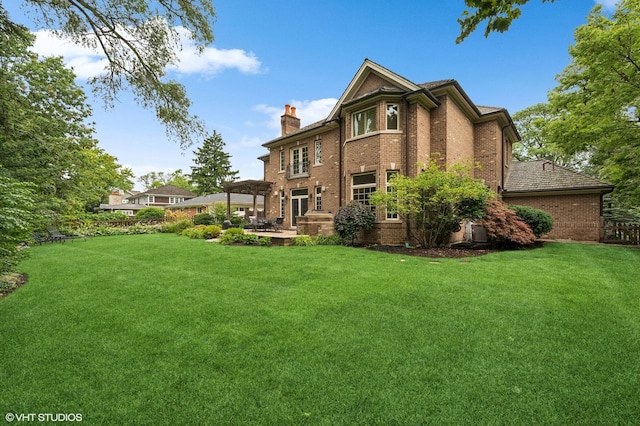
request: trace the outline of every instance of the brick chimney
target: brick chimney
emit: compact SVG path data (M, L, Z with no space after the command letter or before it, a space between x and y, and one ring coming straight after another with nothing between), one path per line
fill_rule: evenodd
M292 133L300 129L300 119L296 117L296 108L286 104L285 107L285 113L281 117L282 136Z

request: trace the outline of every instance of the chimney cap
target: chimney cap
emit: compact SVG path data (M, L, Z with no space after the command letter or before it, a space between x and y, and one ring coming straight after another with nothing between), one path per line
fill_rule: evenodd
M291 113L291 106L289 104L285 104L285 115L290 115Z

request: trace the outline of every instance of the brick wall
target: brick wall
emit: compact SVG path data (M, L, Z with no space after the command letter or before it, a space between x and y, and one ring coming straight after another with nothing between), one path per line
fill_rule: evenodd
M499 191L498 187L502 187L502 175L503 171L502 166L502 133L501 129L495 120L490 122L480 123L475 126L474 135L475 135L474 160L481 164L481 169L474 169L474 177L484 180L486 185L494 191Z
M579 241L599 241L601 228L600 211L600 194L581 194L579 195L553 195L520 197L504 197L504 201L509 204L525 205L545 211L553 217L554 223L553 230L542 238L559 239L567 239Z
M324 211L335 213L340 206L339 193L339 128L323 128L317 133L298 140L294 140L281 146L272 148L269 153L269 159L264 164L264 175L266 181L274 182L272 189L266 196L265 204L267 217L278 217L280 213L280 188L288 198L285 204L285 218L284 229L289 228L291 221L291 211L290 190L307 188L309 196L309 210L314 209L315 203L315 186L325 187L322 193L322 206ZM291 150L296 147L307 146L309 158L309 172L307 177L288 179L286 175L286 169L292 162ZM316 164L315 153L315 140L322 140L322 164ZM285 171L280 171L280 150L285 153Z

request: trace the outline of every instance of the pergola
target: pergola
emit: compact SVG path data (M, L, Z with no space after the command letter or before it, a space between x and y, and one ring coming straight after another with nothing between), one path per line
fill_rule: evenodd
M230 220L231 216L231 193L248 194L253 195L253 211L257 216L257 196L261 194L264 198L265 206L265 211L267 207L266 203L268 198L267 196L270 192L273 183L261 180L245 180L231 183L223 184L223 189L227 196L227 220Z

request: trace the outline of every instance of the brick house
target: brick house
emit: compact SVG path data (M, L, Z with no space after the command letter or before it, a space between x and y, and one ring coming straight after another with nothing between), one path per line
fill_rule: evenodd
M513 170L512 145L519 140L519 133L505 108L480 106L474 104L456 80L444 80L417 84L366 58L327 118L301 128L295 107L287 105L281 119L282 135L262 145L269 151L260 158L264 163L264 181L272 183L270 191L265 194L266 217L284 217L284 228L311 235L332 233L332 218L339 208L354 199L368 205L370 194L375 191L386 191L389 180L396 173L412 177L419 172L418 165L437 155L443 163L450 164L466 160L480 163L482 169L474 169L473 174L499 195L504 193L507 176L517 183L518 167ZM407 238L407 227L399 218L378 207L375 227L364 236L366 242L382 244L403 244ZM513 198L509 201L522 200L521 193L506 191ZM575 219L567 216L567 222Z
M603 206L602 199L603 195L613 190L613 186L584 174L576 172L546 160L530 161L512 163L506 178L504 191L502 193L503 200L510 204L525 205L546 211L554 218L554 227L552 231L543 237L555 239L569 239L583 241L600 241L602 237L603 224L601 219Z

